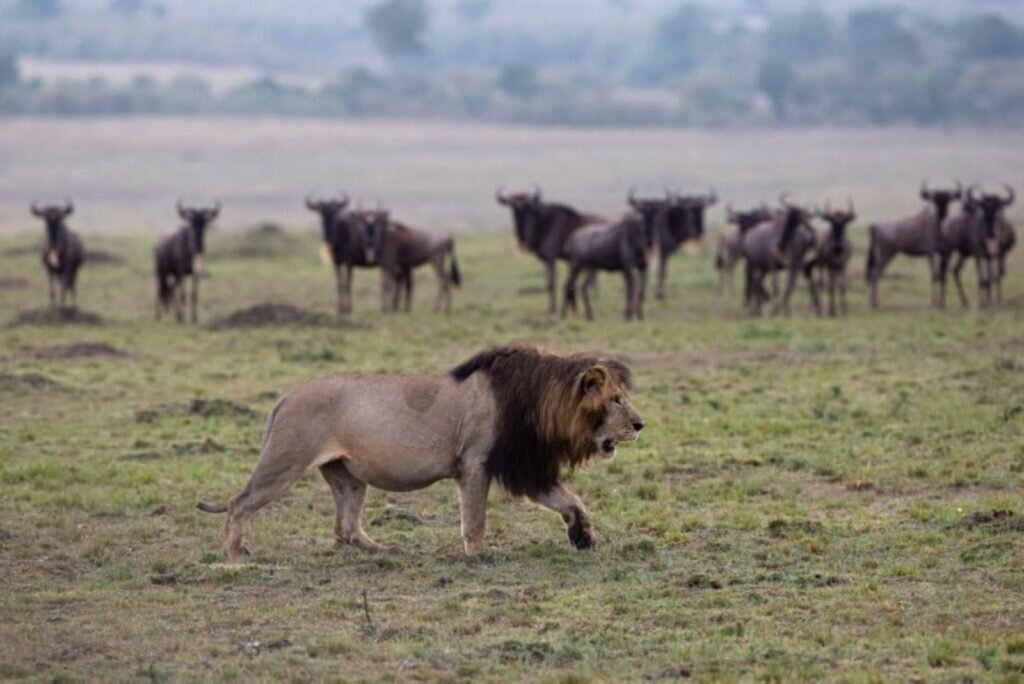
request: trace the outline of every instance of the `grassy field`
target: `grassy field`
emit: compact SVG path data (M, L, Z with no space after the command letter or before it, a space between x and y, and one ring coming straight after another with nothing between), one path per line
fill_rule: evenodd
M859 252L848 319L814 319L800 289L791 318L746 318L735 296L716 297L709 249L673 261L668 300L648 303L646 323L629 325L620 320L622 284L603 278L595 323L547 318L538 262L513 253L505 216L478 203L493 230L459 235L458 254L465 280L450 318L431 314L434 280L422 272L413 315L379 315L375 273L356 274L356 313L344 322L333 317L332 273L317 261L317 240L300 212L284 231L253 232L238 214L210 236L200 327L153 322L150 239L111 213L111 228L88 233L89 248L109 257L87 264L81 279L80 307L101 319L92 324L47 324L44 281L34 249L40 230L6 222L0 242L0 644L0 677L57 680L406 680L636 681L641 679L1020 681L1024 673L1024 251L1014 253L1003 308L988 312L930 309L924 264L898 261L883 288L883 311L868 312ZM365 520L371 537L404 551L379 557L332 546L333 500L319 475L311 474L255 517L247 532L251 562L229 563L221 548L223 518L197 512L196 501L224 501L242 487L255 461L264 418L279 393L315 375L350 372L445 371L484 346L512 340L536 343L560 352L595 351L623 357L636 371L635 403L648 423L640 441L568 478L592 514L601 546L591 554L574 551L557 516L492 490L486 552L470 560L462 557L455 486L448 481L408 495L371 492ZM294 324L238 328L231 314L268 302L293 305L305 314ZM803 151L799 174L829 184L826 168L843 168L839 157ZM13 216L18 174L3 167L4 216ZM97 177L158 186L158 171L145 179L98 165ZM897 210L887 186L876 189L877 211ZM982 165L969 149L956 147L945 158ZM581 170L581 186L595 197L596 169ZM420 216L442 215L434 198ZM850 147L849 157L882 155ZM453 182L425 176L423 187ZM921 159L941 156L924 144Z

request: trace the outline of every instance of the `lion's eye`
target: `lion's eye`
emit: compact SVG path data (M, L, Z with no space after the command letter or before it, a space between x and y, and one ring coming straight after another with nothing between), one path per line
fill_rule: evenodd
M612 398L615 405L621 406L623 405L623 401L621 397L622 396L616 396Z

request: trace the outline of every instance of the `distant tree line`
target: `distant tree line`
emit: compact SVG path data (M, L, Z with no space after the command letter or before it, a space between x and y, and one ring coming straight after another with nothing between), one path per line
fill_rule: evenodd
M763 16L757 21L721 17L710 5L683 3L661 18L643 41L596 47L577 34L531 37L491 30L469 31L457 41L435 44L431 6L427 0L378 0L363 14L363 28L384 59L345 69L315 88L295 86L268 76L216 94L202 80L191 78L160 84L143 76L124 86L97 80L45 84L26 80L19 72L16 51L33 52L20 26L58 20L65 7L59 0L13 0L6 6L15 28L0 29L0 115L256 114L290 116L387 117L435 117L575 125L700 125L704 126L943 123L1014 124L1024 119L1024 29L1001 14L981 13L944 21L888 7L864 7L840 16L815 8ZM144 12L154 27L165 20L166 6L152 0L111 0L110 13L133 17ZM478 25L494 10L491 0L460 0L455 9L467 24Z

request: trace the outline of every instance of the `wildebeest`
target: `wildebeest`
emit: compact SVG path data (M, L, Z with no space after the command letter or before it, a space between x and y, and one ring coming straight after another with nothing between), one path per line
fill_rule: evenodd
M785 290L775 308L775 312L789 313L789 301L798 278L804 271L805 256L815 247L816 241L815 233L808 223L811 211L788 201L784 193L780 198L782 209L774 213L769 219L754 226L742 236L741 247L746 269L746 297L752 314L760 314L763 303L769 299L763 283L765 276L777 270L785 270L788 276ZM811 299L816 312L820 315L820 303L815 282L808 277Z
M180 217L185 223L177 230L162 237L154 247L155 269L157 284L156 317L158 321L162 313L174 307L176 320L180 323L184 322L186 278L191 278L191 322L195 323L198 319L197 310L199 291L199 280L203 273L204 238L206 229L219 215L222 206L218 200L211 208L186 207L179 201L176 206Z
M589 226L572 234L567 243L567 249L570 271L566 280L562 312L563 318L569 311L576 312L576 281L581 273L586 272L582 290L586 320L593 320L589 289L598 270L622 272L625 282L626 305L624 315L626 320L643 319L643 302L645 295L647 277L648 253L653 246L653 230L640 214L628 214L615 223L611 224Z
M962 305L967 308L968 302L960 277L960 271L968 258L974 257L977 269L979 286L978 305L984 307L991 303L991 289L996 289L996 302L1001 303L1001 281L1005 273L1005 257L1016 242L1014 227L1005 217L1004 210L1015 201L1015 193L1012 187L1005 185L1007 192L1003 198L997 194L983 193L979 198L974 195L974 185L968 189L960 212L947 218L942 224L939 245L940 258L939 273L940 284L939 301L940 306L945 306L945 287L950 259L955 252L957 260L953 267L953 276Z
M655 294L656 298L661 299L665 297L665 285L667 274L667 264L669 257L673 254L687 241L702 238L704 231L705 210L717 202L717 193L713 188L710 193L675 197L675 205L685 210L685 221L664 221L660 223L655 235L658 252L658 273Z
M718 286L718 291L720 295L727 284L730 291L734 291L733 274L736 264L742 259L741 240L743 235L752 227L771 218L771 211L766 205L743 211L734 211L731 206L726 206L726 222L732 226L723 231L719 238L716 253L715 266L719 273Z
M931 190L923 182L919 192L921 199L930 204L913 216L895 220L875 222L869 226L869 244L866 262L866 279L870 286L870 300L872 308L879 307L878 284L887 266L896 255L901 253L913 257L928 257L932 282L932 302L937 305L939 301L938 287L940 278L938 251L940 227L948 215L950 205L962 197L962 185L957 181L955 190Z
M49 205L43 206L31 205L31 214L45 221L46 229L46 243L42 252L42 262L48 278L49 300L51 307L57 304L56 286L60 287L59 302L62 307L69 298L72 306L76 306L76 283L78 271L84 262L85 254L82 241L78 234L67 227L65 221L74 211L73 203L68 198L63 205Z
M317 213L321 218L323 246L325 258L333 264L336 278L337 310L339 314L347 314L352 312L351 292L354 267L375 268L377 263L367 261L367 252L364 233L355 216L346 212L349 202L348 197L318 199L307 196L305 203L307 208Z
M410 311L413 285L412 270L429 262L433 267L438 279L438 291L435 303L435 312L443 310L447 313L451 308L451 287L461 285L461 277L454 251L454 238L450 235L412 228L391 219L388 210L379 209L358 213L364 236L367 262L379 264L382 276L381 285L382 311L398 311L401 289L405 286L405 311ZM444 268L448 259L448 271Z
M830 316L836 316L836 292L839 291L840 307L843 314L847 314L847 266L852 254L852 245L846 233L848 226L856 219L856 211L852 200L848 200L846 209L831 209L830 203L826 203L825 209L817 215L829 224L828 230L818 239L814 258L806 264L805 269L808 278L815 279L814 269L818 270L822 280L826 281L829 295L828 312Z
M567 259L566 243L570 235L584 226L605 222L601 217L584 214L564 204L544 202L539 188L532 193L517 193L505 195L500 188L496 191L496 201L511 210L516 237L520 248L533 254L544 263L546 272L546 287L549 298L549 314L556 313L556 284L557 272L556 263L558 259Z

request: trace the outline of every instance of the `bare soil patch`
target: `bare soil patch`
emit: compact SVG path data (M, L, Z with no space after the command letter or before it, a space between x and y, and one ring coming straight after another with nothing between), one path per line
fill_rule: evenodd
M210 325L211 330L215 330L282 325L327 325L331 323L331 319L327 315L313 312L290 304L278 303L264 303L237 311L213 321Z
M240 234L231 236L225 239L213 253L217 257L238 258L242 259L251 258L264 258L294 253L301 245L302 241L296 236L288 232L279 224L271 222L264 222Z
M130 356L125 352L105 343L77 342L73 343L26 349L24 354L36 360L70 360L86 358L123 358Z
M1012 510L994 510L971 513L963 517L960 522L961 526L971 529L983 529L995 531L1024 531L1024 520Z
M106 321L99 315L76 308L66 307L58 307L56 308L43 308L27 310L20 312L9 323L8 327L16 327L26 325L74 325L97 326L104 325Z

